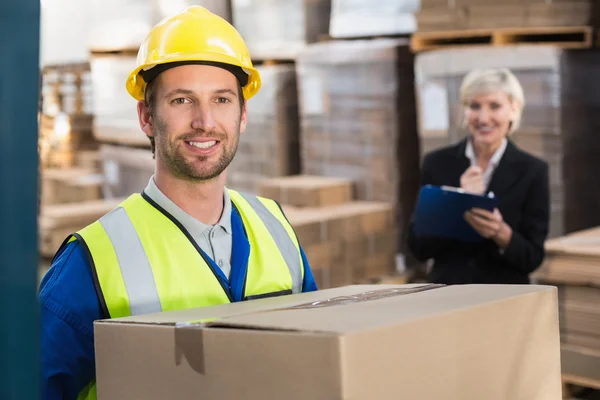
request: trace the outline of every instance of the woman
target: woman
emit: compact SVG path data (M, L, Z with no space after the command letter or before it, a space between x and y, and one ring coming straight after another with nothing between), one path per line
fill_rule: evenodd
M510 136L518 129L524 105L524 96L522 88L516 77L506 69L495 70L475 70L465 77L460 90L461 102L464 109L464 125L470 133L467 138L458 144L435 151L426 156L423 163L421 181L422 185L451 186L460 187L469 192L481 194L492 192L499 200L498 208L492 212L480 209L472 209L463 217L485 240L479 243L466 243L440 238L418 237L410 230L408 240L410 251L421 261L432 259L434 263L429 278L431 282L447 284L467 284L471 283L524 284L529 283L529 274L539 267L544 257L544 243L547 236L549 220L549 198L548 167L547 163L521 150L510 140Z

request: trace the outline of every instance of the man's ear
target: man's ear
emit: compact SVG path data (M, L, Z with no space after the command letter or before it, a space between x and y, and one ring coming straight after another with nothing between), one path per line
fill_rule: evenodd
M247 124L247 116L248 118L247 111L247 101L245 101L243 106L240 120L240 133L242 133L245 131Z
M153 137L152 123L152 119L150 109L147 105L145 101L142 100L137 102L137 108L139 123L142 130L148 137Z

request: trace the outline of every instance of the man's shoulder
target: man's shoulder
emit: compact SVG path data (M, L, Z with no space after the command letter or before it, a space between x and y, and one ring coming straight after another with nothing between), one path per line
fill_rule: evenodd
M90 268L87 256L83 247L78 240L76 240L64 243L58 250L51 263L50 267L44 276L40 285L40 299L46 298L52 294L57 286L64 287L69 287L72 289L81 285L85 285L86 277L91 274Z

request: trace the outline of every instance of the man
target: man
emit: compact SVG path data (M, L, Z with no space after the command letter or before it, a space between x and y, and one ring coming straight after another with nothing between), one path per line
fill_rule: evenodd
M246 101L260 89L260 76L253 66L242 38L229 23L201 7L193 6L155 26L140 48L137 67L127 79L127 90L138 102L137 109L141 128L150 139L156 162L155 174L142 194L134 194L109 214L68 238L57 253L41 287L43 389L45 399L90 399L96 397L94 375L93 320L211 305L317 290L310 268L293 230L276 202L247 195L225 188L226 169L236 152L239 138L247 123Z

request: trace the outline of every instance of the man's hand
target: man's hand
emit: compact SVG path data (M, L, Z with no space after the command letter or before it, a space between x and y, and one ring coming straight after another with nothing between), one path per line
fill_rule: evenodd
M503 217L498 209L496 209L492 212L482 209L475 208L465 213L465 219L482 237L493 240L502 248L507 248L512 236L512 229L503 221Z
M464 172L460 179L461 188L470 193L479 194L484 194L486 189L485 187L482 169L478 166L471 166Z

